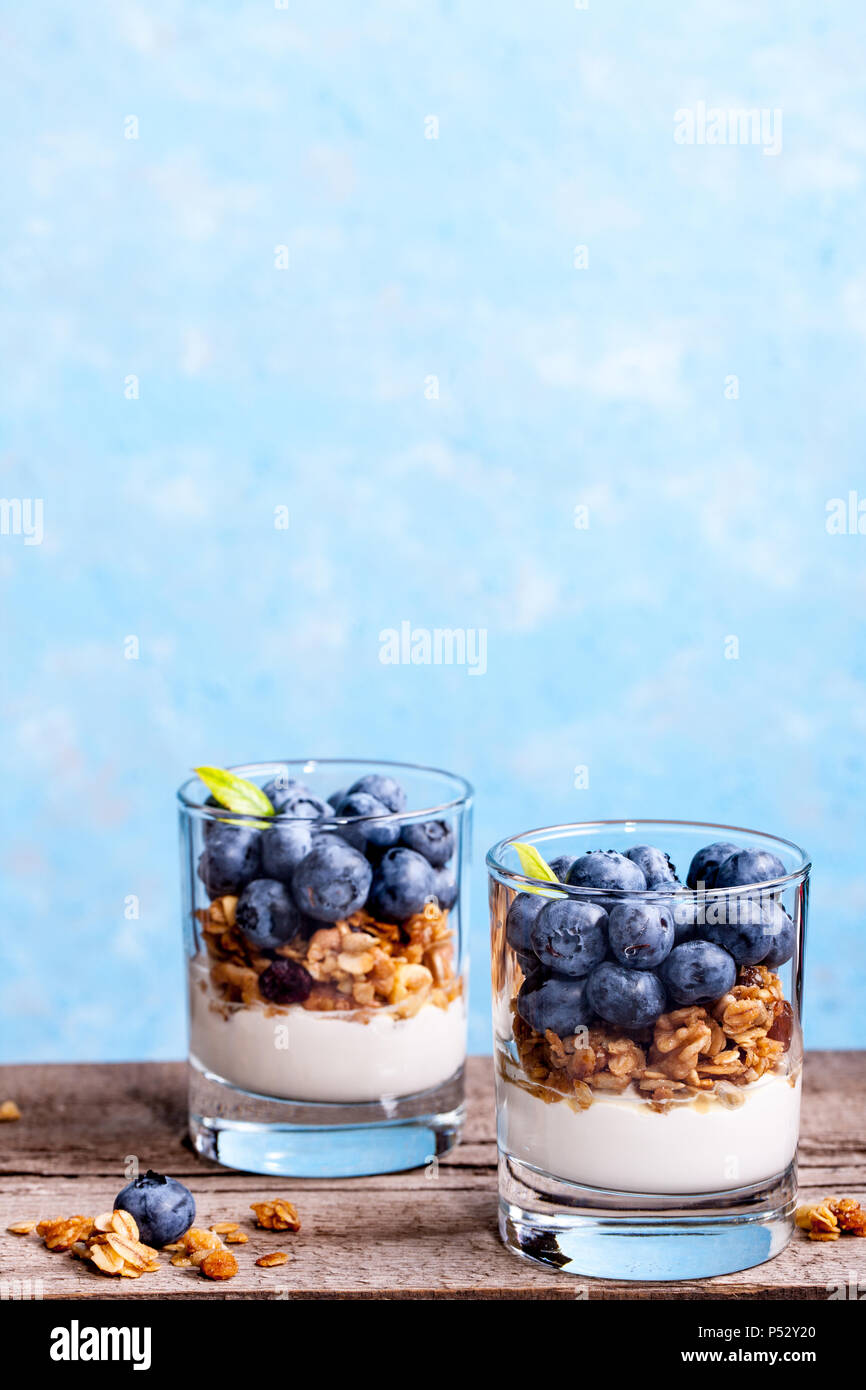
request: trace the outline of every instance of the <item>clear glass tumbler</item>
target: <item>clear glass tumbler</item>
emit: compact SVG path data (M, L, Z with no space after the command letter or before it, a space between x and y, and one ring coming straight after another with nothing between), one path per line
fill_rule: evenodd
M673 1280L716 1275L755 1266L780 1252L793 1230L802 1064L801 1005L803 950L810 864L805 853L793 843L747 829L671 821L608 821L548 827L502 840L487 855L490 885L501 1236L507 1247L524 1257L577 1274L628 1280ZM523 873L515 842L532 845L558 876L555 883Z
M472 790L463 779L438 770L392 763L339 760L293 760L231 768L266 791L278 813L266 821L220 808L197 777L179 789L184 933L189 977L189 1126L196 1151L234 1169L299 1176L350 1176L402 1170L425 1164L457 1143L463 1117L466 1038L466 899ZM397 810L337 815L334 808L357 781L370 777ZM355 811L370 812L362 798Z

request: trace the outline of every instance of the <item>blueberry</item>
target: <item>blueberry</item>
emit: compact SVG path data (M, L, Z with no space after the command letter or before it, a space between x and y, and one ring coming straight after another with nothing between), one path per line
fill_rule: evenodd
M550 900L541 894L529 893L517 893L507 912L505 928L506 939L509 946L517 952L528 953L532 951L531 938L531 930L540 912Z
M644 873L647 889L654 889L678 882L675 869L668 855L659 849L648 845L638 845L628 850L626 857L639 866Z
M236 895L259 873L261 861L261 836L258 830L247 826L212 822L198 865L198 874L212 899L228 894Z
M250 943L259 950L271 950L293 938L302 926L301 916L285 884L272 879L263 878L252 881L241 893L236 906L236 922L239 929Z
M737 974L736 964L732 956L719 945L703 940L691 940L675 946L661 967L661 975L672 1002L681 1006L718 999L734 986Z
M549 1029L560 1037L570 1036L589 1023L591 1015L586 998L586 979L552 975L540 980L535 976L529 976L521 986L517 996L517 1010L523 1020L536 1032L542 1034Z
M364 905L369 891L372 878L372 868L362 854L336 836L322 836L295 870L292 881L292 893L296 903L303 913L319 921L332 922L345 919Z
M570 855L560 855L550 861L549 866L560 882L566 882L568 873L574 861L574 857Z
M587 980L587 1000L593 1012L610 1024L629 1029L641 1029L655 1022L665 1008L665 992L659 977L650 971L635 971L609 961L599 964Z
M262 789L271 802L276 813L280 814L285 803L294 795L299 792L307 793L308 788L297 779L290 776L285 772L280 772L266 783Z
M258 986L263 998L269 1002L280 1005L288 1005L305 1001L312 991L313 981L311 975L299 962L290 959L278 958L259 977Z
M423 911L426 901L434 895L435 888L434 869L423 856L408 848L398 847L386 852L374 873L368 903L368 910L373 917L384 922L400 922L413 915Z
M279 815L289 818L314 820L332 815L332 808L324 801L306 788L300 787L290 791L280 808Z
M656 968L670 952L675 943L675 930L672 912L667 907L636 902L619 902L610 908L608 932L611 950L620 964L638 970L651 970Z
M559 974L570 976L585 976L605 957L607 950L607 914L597 904L569 899L549 899L536 918L530 932L530 946L543 965Z
M407 800L405 791L395 779L385 774L367 774L356 781L349 789L349 794L360 792L368 793L386 805L391 812L398 813L406 809Z
M446 821L435 820L425 822L408 824L404 826L400 837L403 844L409 848L423 855L435 869L442 868L452 856L455 845L454 831Z
M137 1178L124 1187L114 1201L113 1207L128 1212L136 1222L142 1242L153 1247L161 1247L177 1240L192 1226L195 1216L195 1204L191 1192L179 1181L148 1170L145 1175Z
M785 866L775 854L759 849L742 849L734 852L720 864L714 885L719 888L741 886L765 883L785 876L786 872Z
M756 899L741 895L732 895L728 897L710 897L705 904L702 935L708 940L725 949L740 964L754 964L762 962L776 940L774 905L770 900L764 905Z
M700 882L708 889L714 887L719 866L728 856L737 851L738 847L730 842L716 842L700 849L693 857L687 875L687 885L694 890Z
M433 878L434 882L433 893L442 911L448 911L453 907L458 895L458 886L456 880L448 868L434 869Z
M348 794L346 789L340 789L332 794L327 798L328 804L335 810L338 805Z
M613 850L588 852L576 859L569 870L566 882L573 886L609 889L627 889L637 891L646 890L646 879L641 868L623 855Z
M261 860L263 873L268 878L290 882L294 870L312 848L311 822L307 820L278 822L262 833L261 842Z
M361 823L339 827L339 832L343 838L360 850L364 850L368 842L374 846L388 848L396 844L400 836L400 825L390 822L377 826L372 821L366 820ZM345 796L335 809L340 817L368 817L373 818L391 815L389 808L375 797L366 792L356 792Z
M763 963L771 969L775 969L790 959L794 952L795 938L794 923L788 915L777 903L770 908L772 944L764 959Z

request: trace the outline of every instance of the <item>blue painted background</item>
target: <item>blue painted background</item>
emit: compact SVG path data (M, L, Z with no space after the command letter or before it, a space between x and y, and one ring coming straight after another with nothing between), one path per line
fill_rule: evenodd
M866 134L860 64L866 21L858 3L677 4L398 0L182 3L17 6L3 21L11 71L4 135L2 495L44 499L43 544L3 535L3 922L0 1041L6 1059L172 1057L184 1049L173 790L193 763L346 753L428 761L463 772L477 785L473 1047L488 1047L484 850L500 835L547 822L632 814L729 820L789 835L815 854L807 1029L812 1045L866 1045L864 799L866 536L827 533L827 501L862 489L866 280L862 263ZM675 143L674 111L700 103L782 109L783 151ZM488 672L379 662L379 632L407 620L415 626L487 629ZM125 921L124 899L135 894L141 919ZM575 766L588 767L589 788L574 789ZM589 529L575 529L575 506L588 507Z

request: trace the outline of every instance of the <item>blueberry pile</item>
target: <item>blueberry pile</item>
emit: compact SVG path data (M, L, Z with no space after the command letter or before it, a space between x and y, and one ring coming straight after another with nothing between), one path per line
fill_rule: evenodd
M443 911L452 908L457 897L457 883L448 865L455 848L454 830L444 821L375 823L378 818L406 812L407 794L396 780L386 774L368 774L324 802L297 780L280 774L262 788L275 810L273 823L259 827L226 820L205 822L205 843L197 871L210 897L237 896L236 925L256 951L267 954L300 935L308 936L321 925L342 921L363 908L379 922L400 924L435 900ZM269 1001L281 1004L301 1002L309 995L312 981L305 968L278 959L260 977L260 990ZM333 817L359 818L336 826Z
M560 882L597 891L579 899L524 892L515 895L506 917L506 938L517 957L525 978L517 997L518 1014L537 1033L550 1029L562 1038L597 1020L623 1029L642 1030L651 1026L666 1009L709 1003L733 988L740 966L762 963L774 969L789 959L794 951L794 925L771 890L756 894L707 895L704 890L756 886L785 876L785 867L773 853L720 842L701 848L692 860L684 886L668 856L653 846L635 846L624 855L612 850L587 852L574 860L563 855L550 864ZM628 898L620 893L645 894L650 889L660 896Z

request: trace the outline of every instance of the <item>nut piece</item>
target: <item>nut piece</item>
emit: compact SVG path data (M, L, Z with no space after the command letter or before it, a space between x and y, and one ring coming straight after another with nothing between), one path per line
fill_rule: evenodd
M13 1122L21 1119L21 1112L17 1104L12 1100L6 1100L0 1104L0 1122Z
M301 1228L301 1223L295 1206L291 1203L282 1199L274 1199L274 1201L251 1204L251 1209L256 1213L256 1223L260 1228L273 1230L298 1232Z
M280 1251L275 1251L262 1256L256 1261L256 1265L262 1267L271 1267L285 1264L289 1259L288 1253Z
M234 1277L238 1270L237 1260L230 1251L221 1248L207 1253L199 1265L200 1273L213 1280L225 1280Z

